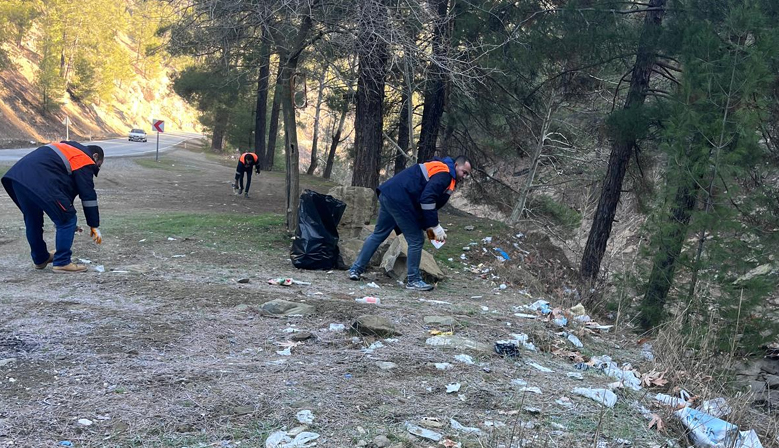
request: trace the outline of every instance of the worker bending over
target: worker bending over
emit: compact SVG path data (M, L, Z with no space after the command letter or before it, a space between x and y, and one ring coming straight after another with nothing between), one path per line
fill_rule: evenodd
M99 215L97 198L92 177L97 176L104 159L103 149L95 145L85 146L73 141L64 141L43 146L31 152L18 161L2 178L4 188L23 214L26 230L26 236L31 249L31 255L35 269L44 269L49 263L53 263L53 271L60 273L86 272L86 266L72 263L72 245L77 226L77 215L73 202L76 196L80 197L87 223L91 228L91 236L97 244L103 243L99 227ZM57 251L49 251L43 238L44 212L48 215L56 229L55 246Z
M238 195L244 193L245 198L249 198L249 192L252 176L252 167L258 175L260 171L258 156L254 153L245 153L240 156L235 175L235 182L233 185L234 192ZM244 172L246 175L246 185L244 190L243 180Z
M407 266L408 270L407 289L426 291L432 290L433 286L422 280L419 268L425 236L423 230L428 229L437 241L444 241L447 235L438 220L438 209L444 206L455 189L456 183L470 176L471 164L466 156L457 156L454 161L450 158L438 159L409 167L396 175L378 187L377 191L380 207L378 218L374 231L365 241L360 253L349 271L350 280L359 280L376 250L393 230L398 230L405 235L408 246Z

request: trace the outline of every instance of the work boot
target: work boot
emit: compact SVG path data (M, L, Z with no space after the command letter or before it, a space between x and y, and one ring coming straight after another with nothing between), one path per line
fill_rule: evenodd
M349 272L349 279L353 281L359 281L361 277L361 273L356 270L350 269Z
M245 198L248 199L249 199L249 194L247 191L244 195Z
M35 269L41 270L47 267L47 265L51 263L54 259L55 251L49 251L49 256L48 260L43 263L39 264L34 264Z
M72 263L64 266L54 266L53 271L57 273L72 273L83 272L87 271L87 267L84 265Z
M406 289L420 291L429 291L434 289L433 285L428 284L422 280L418 280L411 282L406 283Z
M239 188L241 189L238 189L236 194L239 195L241 195L243 192L243 188Z

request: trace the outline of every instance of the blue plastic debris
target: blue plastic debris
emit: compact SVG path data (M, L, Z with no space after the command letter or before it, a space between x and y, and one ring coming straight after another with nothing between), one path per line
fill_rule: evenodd
M508 254L506 252L499 248L494 248L494 250L500 254L506 261L510 260L510 258Z
M567 326L568 322L568 319L565 317L564 316L560 316L560 317L554 319L554 323L559 326L562 327L563 327Z
M72 447L73 445L72 441L64 440L58 443L59 446Z

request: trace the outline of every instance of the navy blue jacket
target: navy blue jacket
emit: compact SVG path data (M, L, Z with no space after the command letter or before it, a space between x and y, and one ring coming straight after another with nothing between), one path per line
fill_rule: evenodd
M437 210L444 206L449 199L453 191L456 178L456 174L454 161L449 157L442 159L434 158L433 161L443 162L449 170L429 175L429 181L426 177L428 171L425 164L416 164L404 170L382 184L377 189L377 193L392 201L394 205L404 210L410 215L416 216L421 229L425 229L439 225Z
M69 162L67 155L48 145L40 147L20 159L2 178L2 184L14 202L18 204L13 187L14 182L21 184L32 192L37 198L41 207L55 221L63 221L71 218L76 212L73 202L76 196L80 196L87 224L91 227L99 227L99 213L96 193L94 187L93 177L96 176L99 168L92 161L92 152L81 144L71 141L60 142L72 148L65 148L72 153ZM77 151L79 150L84 153L88 160Z

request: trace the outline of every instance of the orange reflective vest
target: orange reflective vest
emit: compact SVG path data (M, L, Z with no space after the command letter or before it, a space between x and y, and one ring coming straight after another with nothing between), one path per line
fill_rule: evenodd
M247 164L246 159L248 155L251 159L255 159L251 163L255 164L258 162L258 158L256 154L254 153L245 153L240 156L239 161L245 165Z
M69 175L74 171L88 165L93 165L95 164L94 160L81 150L79 149L64 143L51 143L47 145L54 150L57 155L61 158Z
M439 173L444 172L449 173L450 171L448 166L444 162L438 161L433 161L419 164L426 181L429 181L432 176ZM446 194L450 195L454 192L456 184L454 177L450 182L450 183L446 190Z

